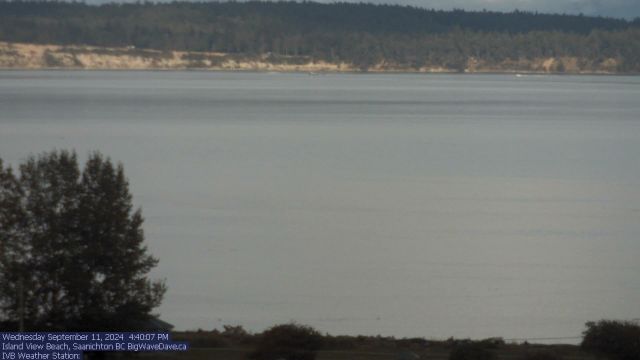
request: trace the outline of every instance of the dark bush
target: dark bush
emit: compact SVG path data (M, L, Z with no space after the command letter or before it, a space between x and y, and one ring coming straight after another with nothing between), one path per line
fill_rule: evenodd
M217 331L207 331L199 330L197 331L193 331L178 333L174 333L172 337L174 341L184 341L189 342L190 347L195 348L215 348L228 347L232 343L228 340Z
M465 342L460 341L455 343L450 353L449 360L494 360L494 354L487 348L486 344L479 342L463 341Z
M640 325L632 322L607 320L602 320L598 322L589 322L585 324L587 328L583 333L583 339L581 346L584 350L601 355L605 355L616 360L636 360L640 359Z
M358 344L357 338L352 336L335 336L325 335L323 339L323 344L322 342L323 349L330 350L350 350L355 348Z
M256 350L249 355L249 359L262 360L275 360L279 359L292 360L314 360L316 356L316 352L320 347L322 343L322 337L320 333L311 327L297 324L284 324L275 326L263 332L259 338Z
M234 346L239 346L253 344L256 337L247 332L242 326L238 325L224 325L223 328L224 330L221 334L224 338L228 339L230 343L236 345Z
M47 49L45 51L42 56L43 56L44 62L47 67L61 67L65 65L63 61L54 55L54 53Z
M484 348L489 349L497 349L505 345L504 339L500 337L492 337L494 338L489 338L481 340L479 342Z
M561 360L562 358L561 356L553 352L544 350L539 350L531 352L527 353L524 357L524 360Z

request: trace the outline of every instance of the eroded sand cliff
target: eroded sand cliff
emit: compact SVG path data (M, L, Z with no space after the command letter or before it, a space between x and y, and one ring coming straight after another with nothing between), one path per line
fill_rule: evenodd
M74 69L132 70L189 69L265 71L290 72L351 72L364 70L351 64L316 61L306 57L286 57L269 54L253 57L212 52L158 51L131 47L119 48L110 48L87 46L71 46L28 44L0 42L0 68L11 69L53 69L57 68ZM489 64L481 60L469 58L467 63L455 69L436 65L428 65L416 69L389 63L382 63L371 66L365 70L374 72L511 72L554 73L616 73L618 61L612 58L596 63L576 58L552 58L505 60L497 64Z

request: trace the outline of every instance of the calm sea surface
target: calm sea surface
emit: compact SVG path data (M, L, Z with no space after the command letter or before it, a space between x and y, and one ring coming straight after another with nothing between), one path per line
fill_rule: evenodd
M586 321L604 318L640 319L640 77L469 75L328 75L245 73L163 72L1 71L0 76L0 157L14 165L34 153L59 148L76 149L83 159L94 149L124 163L136 204L143 208L148 246L161 261L152 276L167 279L169 290L159 312L179 329L211 328L238 323L253 331L292 320L335 334L374 334L438 338L502 336L506 338L578 337Z

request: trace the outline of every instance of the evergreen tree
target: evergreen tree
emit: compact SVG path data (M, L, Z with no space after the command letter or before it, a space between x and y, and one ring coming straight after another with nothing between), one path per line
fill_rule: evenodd
M590 322L586 323L586 329L583 333L583 339L581 345L582 349L586 351L591 352L599 356L603 356L612 360L636 360L640 358L640 325L636 322L609 320L601 320L597 322Z
M22 310L27 330L134 330L143 328L153 308L159 305L165 290L164 282L148 280L147 274L157 264L157 260L147 253L141 226L143 221L140 210L134 211L122 165L114 166L112 162L98 153L92 154L81 173L75 153L54 151L29 159L20 166L20 175L17 179L8 168L0 173L0 228L7 229L0 232L0 264L2 271L0 278L0 310L7 320L18 321ZM22 295L24 306L19 305L18 295Z
M21 204L22 194L20 185L10 168L5 169L0 158L0 309L4 310L5 319L19 319L19 305L18 288L22 283L22 276L25 272L22 264L25 260L26 239L21 234L24 223L24 213Z

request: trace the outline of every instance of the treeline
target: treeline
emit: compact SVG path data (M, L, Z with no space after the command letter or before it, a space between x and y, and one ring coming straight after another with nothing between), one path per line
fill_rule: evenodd
M511 13L426 10L408 6L343 3L323 4L308 2L206 2L140 3L93 5L81 3L38 1L0 1L0 41L67 45L74 44L166 50L220 52L253 56L269 54L274 57L302 57L317 61L350 63L363 69L382 64L419 69L425 66L435 66L463 70L473 61L491 64L546 58L578 58L571 66L588 69L608 61L620 72L640 72L640 18L633 21L577 15L542 14L516 11ZM558 65L556 71L565 70Z
M374 336L334 336L323 334L311 327L293 323L273 326L261 333L253 334L248 332L240 326L224 326L224 330L179 332L173 334L173 340L188 341L193 348L215 348L245 350L246 358L257 360L285 359L290 360L314 360L318 351L353 351L353 354L375 353L379 355L396 353L398 359L444 358L448 354L448 360L491 360L507 358L518 360L552 360L605 358L611 360L636 360L640 358L640 348L637 343L640 338L640 325L636 322L609 320L603 320L596 322L587 322L580 346L566 345L535 345L525 342L519 345L513 342L507 343L503 338L491 338L475 341L468 339L429 340L422 338L401 338Z

